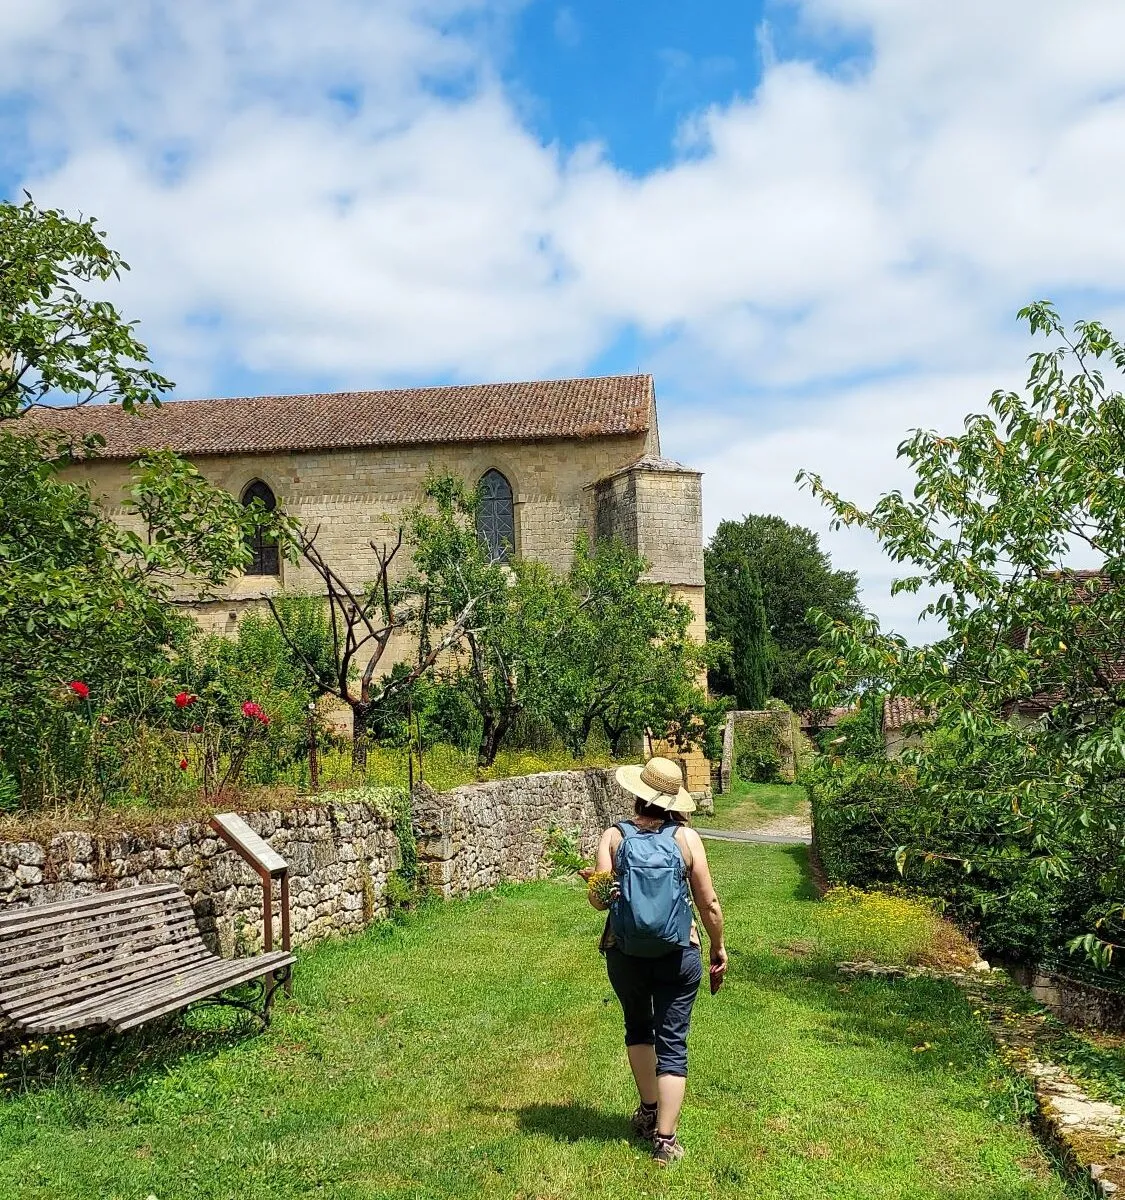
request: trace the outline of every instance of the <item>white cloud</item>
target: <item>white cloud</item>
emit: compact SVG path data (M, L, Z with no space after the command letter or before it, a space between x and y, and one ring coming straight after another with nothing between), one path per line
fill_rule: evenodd
M142 323L163 367L196 394L220 385L224 369L319 378L348 387L403 377L501 378L581 371L626 327L659 339L651 361L675 405L664 417L666 450L707 468L708 520L761 508L822 526L819 509L791 485L797 467L819 468L834 485L866 494L897 481L892 451L908 425L954 425L997 385L1018 383L1027 345L1011 319L1019 303L1051 292L1122 296L1125 236L1118 214L1125 181L1124 7L1118 1L978 0L790 0L820 40L843 28L870 38L866 68L828 73L809 63L769 59L754 94L689 117L676 144L681 157L639 179L619 170L597 145L566 154L537 140L496 78L497 29L520 2L493 0L203 0L189 6L17 0L0 8L0 77L25 100L32 153L22 180L44 202L96 213L135 267L121 301ZM871 605L907 629L905 604L884 599L887 566L855 536L830 542L841 563L861 565Z

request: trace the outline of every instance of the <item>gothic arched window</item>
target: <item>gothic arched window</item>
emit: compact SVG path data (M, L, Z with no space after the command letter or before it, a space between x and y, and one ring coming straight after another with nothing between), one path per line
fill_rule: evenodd
M250 575L267 576L280 576L279 552L276 541L261 529L257 529L247 538L247 546L253 557L245 572ZM243 505L248 506L256 500L268 511L273 512L277 506L276 496L263 481L255 480L246 487L242 494L241 501Z
M478 535L487 546L493 561L507 561L515 551L515 530L513 492L508 480L497 470L491 469L482 476L479 484L480 500L477 522Z

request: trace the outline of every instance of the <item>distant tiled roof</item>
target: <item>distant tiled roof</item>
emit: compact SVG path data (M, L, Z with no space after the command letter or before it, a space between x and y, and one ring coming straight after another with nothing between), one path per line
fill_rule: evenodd
M1051 573L1048 577L1071 587L1074 601L1080 604L1091 603L1115 585L1100 569L1066 569ZM1003 707L1006 713L1016 710L1026 714L1042 714L1050 711L1065 700L1070 689L1061 681L1041 688L1033 695L1012 699ZM1102 648L1092 651L1089 664L1109 687L1115 689L1125 683L1125 640L1121 640L1119 649ZM1014 648L1023 649L1027 646L1029 631L1026 627L1016 627L1009 631L1006 640ZM1079 623L1074 631L1080 638L1084 627ZM1100 690L1095 684L1095 691Z
M929 723L931 717L927 710L916 701L905 696L889 696L884 699L882 722L884 730L901 730L913 725Z
M799 727L804 731L834 728L841 719L857 712L856 708L852 706L843 706L826 709L804 710L797 713Z
M654 389L651 375L637 375L533 382L453 386L292 396L269 396L169 402L128 415L114 404L66 408L34 407L23 416L23 422L79 439L95 433L106 439L100 457L127 459L147 450L168 448L189 456L224 455L286 451L511 440L581 439L646 433L650 428Z

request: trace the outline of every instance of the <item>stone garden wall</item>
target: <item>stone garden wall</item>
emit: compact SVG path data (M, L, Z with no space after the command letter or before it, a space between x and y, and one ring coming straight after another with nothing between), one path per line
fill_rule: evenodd
M135 833L99 837L84 831L62 832L45 844L34 841L0 841L0 907L41 904L109 889L152 883L175 883L190 896L203 936L226 956L259 947L262 939L262 889L259 877L200 820ZM551 825L577 835L583 850L592 851L599 830L625 814L624 799L608 770L551 773L465 787L441 795L424 788L415 797L412 812L421 879L445 896L466 895L506 880L527 881L545 873L544 846ZM328 797L281 811L248 812L243 817L289 863L293 944L309 943L329 935L352 933L387 912L386 884L390 875L401 865L402 851L390 805L376 796L360 802L341 792L339 803Z
M467 786L442 794L424 788L415 793L413 812L419 864L428 885L446 897L466 895L508 880L531 880L544 874L545 841L552 826L576 837L581 851L591 857L601 830L632 812L632 802L614 781L612 770L593 769L584 771L544 773L521 778Z

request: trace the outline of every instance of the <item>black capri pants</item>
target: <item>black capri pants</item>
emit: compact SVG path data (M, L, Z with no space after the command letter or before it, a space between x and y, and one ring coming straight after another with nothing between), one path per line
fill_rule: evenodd
M657 1073L687 1077L687 1040L692 1013L703 971L700 948L692 946L654 959L627 955L615 947L607 948L606 961L609 980L623 1008L626 1046L646 1044L654 1045L657 1059Z

